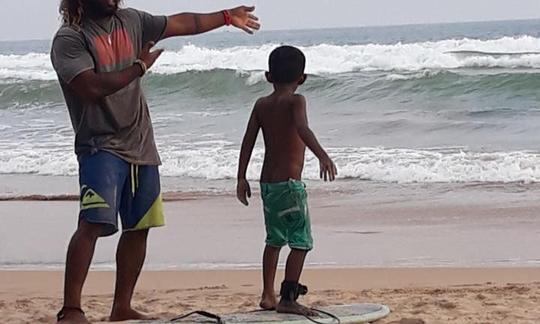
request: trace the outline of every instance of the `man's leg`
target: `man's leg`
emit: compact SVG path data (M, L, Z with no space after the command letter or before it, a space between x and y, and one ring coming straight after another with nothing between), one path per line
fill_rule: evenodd
M87 154L79 157L80 212L78 229L73 236L68 248L68 252L66 264L65 289L65 296L64 307L59 317L63 318L61 323L87 323L84 315L80 310L82 289L94 252L96 242L99 236L108 236L117 232L118 228L117 224L118 202L122 187L119 185L124 183L129 171L129 164L113 154L102 151L91 154Z
M103 225L97 224L92 224L85 221L81 220L78 227L69 244L68 248L65 273L64 294L64 316L60 323L88 323L83 313L77 310L81 308L81 295L83 286L86 279L94 252L97 239L102 232Z
M311 316L315 316L317 314L304 306L297 303L298 287L299 280L303 269L305 258L308 252L309 251L296 249L292 248L287 260L285 272L285 278L281 288L281 299L276 308L277 311L281 313L291 313Z
M132 309L131 302L135 287L143 266L146 254L148 230L129 231L124 232L120 239L116 256L117 268L117 274L114 301L111 314L110 321L120 321L138 319L148 319L148 317Z
M279 259L280 248L266 245L263 256L263 292L261 301L260 306L262 309L271 310L275 309L277 305L277 302L274 283L275 279L276 271Z
M134 290L145 260L146 254L148 233L150 228L163 226L164 222L159 173L158 166L146 166L130 165L130 173L123 187L120 209L120 214L122 221L122 227L124 231L119 242L116 256L117 270L117 276L114 300L110 318L113 321L135 320L142 319L153 319L134 310L131 305Z

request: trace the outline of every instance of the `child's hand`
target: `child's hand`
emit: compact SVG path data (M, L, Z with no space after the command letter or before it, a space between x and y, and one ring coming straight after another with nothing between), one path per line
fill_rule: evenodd
M323 181L334 181L337 174L338 174L336 165L334 163L328 156L324 157L326 158L320 159L320 178L325 180Z
M249 204L247 198L251 198L251 191L249 183L246 179L239 179L237 185L237 197L240 202L246 206L250 205Z

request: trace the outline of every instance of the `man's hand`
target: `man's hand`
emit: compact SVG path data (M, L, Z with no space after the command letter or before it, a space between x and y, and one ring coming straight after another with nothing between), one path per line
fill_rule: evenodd
M80 97L93 102L97 102L102 99L117 92L127 86L137 78L141 77L141 69L144 70L142 66L135 64L125 69L120 71L97 73L93 70L88 70L81 73L72 80L69 85ZM149 42L142 48L139 59L143 61L147 69L151 67L163 52L162 48L151 52L152 47L154 46L154 42Z
M254 6L250 7L245 6L241 6L236 8L228 10L230 11L232 21L232 25L240 29L241 29L250 34L253 34L254 30L260 30L260 25L258 22L259 18L252 14L256 8Z
M336 165L334 163L329 157L325 157L319 161L320 163L320 178L325 180L323 181L334 181L337 174L338 174Z
M159 57L163 52L165 50L161 49L158 49L154 51L151 51L155 44L154 42L148 42L142 49L139 59L143 61L146 65L149 70L154 64Z
M249 204L247 198L251 198L251 191L249 183L246 179L239 179L237 185L237 197L240 202L246 206L250 205Z

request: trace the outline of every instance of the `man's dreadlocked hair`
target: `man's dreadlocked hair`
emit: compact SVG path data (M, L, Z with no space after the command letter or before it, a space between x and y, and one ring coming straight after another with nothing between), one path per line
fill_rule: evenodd
M84 15L83 0L61 0L59 8L59 11L62 16L63 23L71 27L80 28L83 16Z
M80 28L81 23L84 12L83 6L82 4L82 0L61 0L60 4L59 11L62 16L63 23L71 27Z

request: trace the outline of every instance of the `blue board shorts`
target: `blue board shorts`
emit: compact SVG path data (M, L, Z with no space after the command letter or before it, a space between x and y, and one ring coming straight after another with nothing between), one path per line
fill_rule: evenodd
M84 155L79 158L80 206L79 219L94 224L103 224L104 226L101 236L110 236L118 231L118 214L120 215L123 231L131 231L144 230L154 227L164 226L164 221L159 173L158 166L130 164L114 154L104 151L98 151L97 153Z

